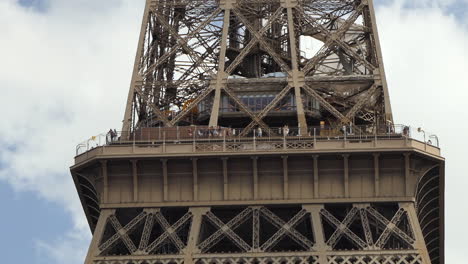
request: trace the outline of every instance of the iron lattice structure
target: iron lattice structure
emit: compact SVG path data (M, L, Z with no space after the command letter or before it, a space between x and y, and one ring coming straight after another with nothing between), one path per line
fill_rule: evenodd
M111 130L100 145L90 145L94 138L79 146L71 172L93 235L85 264L444 264L444 162L438 147L415 139L407 126L396 126L393 122L372 0L147 0L121 135Z
M207 125L212 126L233 124L244 129L242 134L247 134L258 125L269 132L269 126L278 123L268 118L284 108L285 101L292 96L293 113L286 120L306 131L308 126L318 124L319 120L326 120L332 127L344 124L371 124L383 127L393 120L373 9L372 1L350 0L319 1L315 0L209 0L205 1L155 0L147 2L124 120L123 131L132 131L141 127L189 125ZM254 107L242 98L248 97L245 84L255 82L255 86L267 85L274 81L277 85L270 85L270 92L265 100ZM227 120L223 112L239 112L238 117ZM310 110L310 103L318 106Z
M158 255L163 256L157 263L182 263L184 259L184 251L187 247L191 221L195 218L201 219L201 227L197 251L200 255L195 259L196 263L271 263L376 263L426 263L416 249L416 238L410 220L409 204L399 205L363 205L356 206L348 205L332 206L276 207L254 206L246 207L214 208L210 210L203 208L189 210L185 208L145 209L140 208L132 212L133 218L125 218L125 210L114 211L108 215L108 221L98 251L102 261L96 263L116 263L114 259L106 262L105 258L121 254L129 256L118 263L130 263L132 257ZM327 257L323 250L353 250L360 253L339 254ZM313 226L313 220L325 223L323 231ZM320 243L318 236L324 239L325 243ZM222 254L216 258L212 256L216 254Z

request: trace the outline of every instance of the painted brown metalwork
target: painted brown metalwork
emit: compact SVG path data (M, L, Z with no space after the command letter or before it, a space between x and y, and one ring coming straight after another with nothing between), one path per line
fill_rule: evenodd
M128 132L144 127L185 125L231 125L244 128L244 136L257 126L269 132L268 127L279 122L294 124L305 132L309 125L316 125L322 120L338 127L344 124L372 124L377 127L393 122L371 1L352 0L340 1L311 1L275 0L253 1L242 0L204 1L186 1L152 0L147 2L133 76L122 130ZM272 118L274 112L281 112L281 101L291 94L292 112L284 114L280 120ZM251 79L264 84L263 94L238 87L237 83L244 83ZM248 101L255 97L266 97L254 110ZM314 116L304 104L309 101L319 105ZM278 81L279 87L267 87L272 78ZM323 77L322 81L313 81L318 77ZM239 114L233 116L229 109Z
M93 235L85 264L424 264L444 264L444 162L438 145L418 140L410 127L394 125L372 0L147 0L122 129L116 134L104 134L102 142L96 143L96 138L79 145L71 172Z

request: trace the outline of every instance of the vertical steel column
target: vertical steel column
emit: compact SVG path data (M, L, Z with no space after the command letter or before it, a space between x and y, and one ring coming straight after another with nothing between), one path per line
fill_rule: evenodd
M183 251L184 257L184 264L191 264L195 263L193 256L194 253L199 253L198 251L197 245L199 237L203 215L210 211L210 207L193 207L188 210L192 213L192 218L187 244Z
M303 136L307 135L308 128L307 127L307 123L305 118L305 114L302 100L301 89L305 80L304 73L299 71L298 60L298 56L296 46L298 40L296 38L294 26L294 18L292 8L297 5L297 1L286 0L281 4L287 9L288 25L288 31L290 44L292 71L288 73L292 80L292 84L294 88L295 93L296 107L298 122L300 130L300 134Z
M198 177L197 158L192 158L192 167L193 185L193 197L194 201L198 201Z
M405 195L407 196L411 196L411 191L412 193L411 187L409 184L410 176L411 178L410 171L410 153L404 153L405 167Z
M289 199L289 185L288 166L288 156L282 156L283 168L283 199Z
M164 201L168 201L168 177L167 164L168 160L166 159L161 159L162 164L163 182L163 197Z
M101 162L100 160L101 165L103 180L103 192L102 203L108 203L109 201L109 184L108 177L107 162L106 160L102 160Z
M349 154L345 154L341 156L343 156L344 168L344 176L343 180L344 184L344 196L345 198L349 198L350 197L349 192Z
M258 197L258 170L257 163L258 157L250 157L252 158L253 172L253 187L254 199L257 199Z
M320 212L323 208L323 205L317 205L303 205L303 209L310 213L311 217L311 223L315 240L315 244L313 248L318 255L318 264L328 264L326 253L329 249L329 247L326 243Z
M230 24L230 17L232 5L232 0L223 0L220 7L224 8L224 14L223 29L222 34L221 47L219 59L218 70L216 78L215 89L215 93L212 110L209 123L209 126L217 126L218 124L219 111L221 98L221 91L224 86L227 79L228 75L225 71L225 63L226 53L228 41L229 28Z
M132 168L133 187L133 201L136 202L138 201L138 183L137 160L131 160Z
M223 169L223 184L224 188L223 189L223 194L224 200L228 200L229 199L228 190L229 192L228 177L228 173L227 162L228 158L224 157L223 159L222 157Z
M374 162L374 194L377 198L380 194L380 169L379 160L380 154L376 153L373 154Z
M319 198L319 181L318 164L318 155L314 155L313 158L313 168L314 186L314 198Z

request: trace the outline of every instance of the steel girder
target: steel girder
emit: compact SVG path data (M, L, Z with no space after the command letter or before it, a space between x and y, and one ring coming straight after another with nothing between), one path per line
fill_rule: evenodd
M381 122L392 121L389 99L375 24L372 2L366 0L320 1L265 0L259 1L234 0L212 1L188 1L148 0L144 16L132 81L122 130L128 132L137 127L158 125L169 126L197 122L186 118L189 113L197 113L198 105L204 101L212 101L210 126L218 125L221 93L231 98L238 107L252 122L244 128L243 135L258 126L268 131L269 124L263 121L293 87L298 102L304 94L320 102L323 113L333 119L335 124L352 123L357 119L361 122ZM254 113L239 98L239 90L230 88L231 76L240 75L246 78L259 77L271 71L284 72L288 77L288 82L265 109ZM320 83L309 83L304 79L322 76L339 77L352 81L358 76L374 76L369 85L345 88L342 84L328 83L329 91L324 93ZM299 127L307 127L303 106L297 104ZM311 51L308 46L321 44L322 48Z
M415 207L412 203L390 204L361 204L298 206L293 205L283 206L212 207L203 210L160 208L148 208L139 210L119 209L103 213L93 239L99 242L90 251L92 256L86 264L109 260L121 261L125 264L135 261L163 261L168 258L173 260L189 258L202 263L206 260L225 263L231 258L252 258L247 263L254 261L269 261L273 258L299 260L304 263L362 263L368 264L395 263L429 264L427 249L423 246L421 229L418 223ZM320 256L325 255L326 262ZM312 216L318 215L319 219Z

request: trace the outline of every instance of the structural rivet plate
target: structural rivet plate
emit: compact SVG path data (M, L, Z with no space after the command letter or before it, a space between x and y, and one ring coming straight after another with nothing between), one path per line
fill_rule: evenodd
M288 73L288 84L292 87L303 87L305 84L305 76L304 72L297 70L293 70Z
M223 9L232 9L234 4L237 1L235 0L220 0L220 8Z
M174 229L172 227L168 227L170 228L167 228L167 232L170 234L174 233Z
M281 0L280 3L281 1L281 6L285 8L293 8L297 6L298 2L297 0Z
M218 72L216 75L212 75L212 78L210 82L211 86L214 87L219 84L220 85L226 84L229 74L228 74L224 72Z

